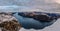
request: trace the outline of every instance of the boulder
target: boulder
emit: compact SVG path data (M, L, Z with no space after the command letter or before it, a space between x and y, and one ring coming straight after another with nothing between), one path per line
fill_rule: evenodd
M3 31L19 31L21 27L21 25L15 17L8 13L0 13L0 27L2 30Z

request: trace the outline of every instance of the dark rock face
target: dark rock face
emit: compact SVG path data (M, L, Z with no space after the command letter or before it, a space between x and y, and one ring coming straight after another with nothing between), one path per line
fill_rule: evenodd
M50 16L46 13L47 14L39 13L38 15L38 12L36 13L37 12L33 13L35 12L32 13L28 12L30 13L26 12L24 13L18 13L18 15L29 18L32 18L41 22L49 22L54 21L52 20L59 18L57 17L53 14ZM51 16L54 15L53 17Z
M35 19L42 22L50 22L49 19L50 19L49 16L45 15L35 15L34 18Z

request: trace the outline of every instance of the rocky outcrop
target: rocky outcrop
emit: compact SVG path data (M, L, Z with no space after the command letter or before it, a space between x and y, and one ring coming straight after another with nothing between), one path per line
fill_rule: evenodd
M21 25L14 16L11 15L11 13L0 13L0 27L2 30L3 31L16 31L20 30L21 26Z
M37 12L21 12L23 13L18 13L18 15L29 18L32 18L38 21L43 22L50 22L54 20L55 19L56 20L58 18L55 13L55 16L54 14L44 13L39 12L41 13ZM54 16L53 17L53 15L54 15Z

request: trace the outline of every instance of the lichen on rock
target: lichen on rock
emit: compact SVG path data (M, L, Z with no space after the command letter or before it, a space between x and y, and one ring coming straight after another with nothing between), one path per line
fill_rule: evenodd
M21 23L20 25L19 23L15 17L8 13L0 13L0 27L2 30L3 31L19 31L21 27Z

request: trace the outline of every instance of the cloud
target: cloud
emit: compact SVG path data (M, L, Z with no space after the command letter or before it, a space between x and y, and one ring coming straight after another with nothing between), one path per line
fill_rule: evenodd
M24 12L28 11L26 12L31 11L29 12L34 11L39 11L40 10L41 11L52 12L56 11L54 12L60 12L60 6L59 8L60 5L55 3L54 1L56 0L12 0L14 1L10 0L7 0L3 1L5 0L0 0L1 1L0 4L0 11L5 11L9 12L7 11L11 12L14 11L12 12L17 12L26 11Z
M55 0L55 2L60 4L60 0Z

